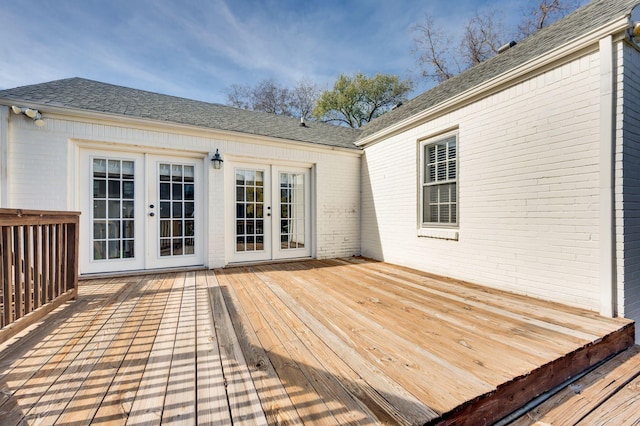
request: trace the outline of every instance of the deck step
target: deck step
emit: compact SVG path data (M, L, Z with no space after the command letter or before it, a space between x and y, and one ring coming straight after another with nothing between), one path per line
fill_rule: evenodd
M640 411L637 406L640 399L640 346L635 345L618 354L600 365L585 375L563 387L536 406L522 412L520 416L511 422L505 423L510 426L551 425L629 424L637 424L640 420Z

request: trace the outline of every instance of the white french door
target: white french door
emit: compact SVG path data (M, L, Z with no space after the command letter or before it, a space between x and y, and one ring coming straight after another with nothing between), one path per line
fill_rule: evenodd
M203 265L203 217L202 160L194 158L166 157L137 153L127 153L92 150L82 150L80 158L80 195L82 215L80 262L81 273L112 272L196 265Z
M203 221L202 206L203 202L202 175L202 161L177 158L150 156L148 160L149 169L147 214L148 230L147 268L177 267L203 264Z
M277 259L311 257L310 224L310 169L270 165L242 164L231 165L233 172L233 202L229 202L229 216L233 222L230 227L234 232L230 249L232 253L231 262L259 261Z

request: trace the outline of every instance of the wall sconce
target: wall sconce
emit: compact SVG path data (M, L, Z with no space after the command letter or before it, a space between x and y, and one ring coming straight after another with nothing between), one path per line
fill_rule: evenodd
M629 35L631 39L631 41L635 42L636 44L640 43L640 23L637 22L632 25L632 27L629 31Z
M213 165L214 169L220 169L222 165L223 161L223 160L220 155L218 149L216 149L216 151L214 155L212 156L211 161Z
M14 106L10 107L14 114L23 114L28 117L32 119L36 125L36 126L40 127L44 126L45 123L40 112L36 109L29 108L23 107Z

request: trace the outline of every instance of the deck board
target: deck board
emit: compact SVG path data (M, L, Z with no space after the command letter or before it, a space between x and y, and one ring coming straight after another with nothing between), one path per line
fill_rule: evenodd
M214 321L222 363L222 369L224 373L224 382L227 392L230 413L234 424L266 425L267 422L252 380L237 336L234 330L224 298L217 279L212 272L207 275L211 284L209 288L210 305L213 312Z
M80 296L0 346L0 424L107 424L111 425L172 424L260 425L343 424L477 424L480 419L494 421L568 377L632 345L633 327L628 320L601 318L595 313L515 295L380 262L351 258L258 265L205 271L189 271L81 281ZM569 408L558 402L538 417L520 417L519 422L565 421L569 412L586 424L633 420L638 408L640 354L623 353L611 361L610 371L596 376L613 384L606 386L589 375L584 377L582 399L568 398Z
M231 426L232 422L227 403L221 357L214 328L212 312L209 305L209 280L206 274L197 274L196 281L196 291L197 341L196 368L198 373L196 378L197 382L197 425L216 424L223 426Z

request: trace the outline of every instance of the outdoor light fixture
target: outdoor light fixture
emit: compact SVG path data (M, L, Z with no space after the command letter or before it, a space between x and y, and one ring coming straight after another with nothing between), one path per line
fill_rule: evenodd
M217 148L216 151L214 155L213 155L211 159L214 169L220 169L223 162L223 159L222 159L218 150Z
M45 123L40 112L37 112L32 118L36 126L40 127L44 126Z
M638 43L640 43L640 22L639 24L638 22L633 24L632 28L630 31L630 36L633 42Z
M36 125L36 126L40 127L44 126L45 123L40 112L36 109L29 108L25 107L20 107L13 105L15 106L11 106L11 110L12 110L14 114L23 114L28 117L32 119Z

